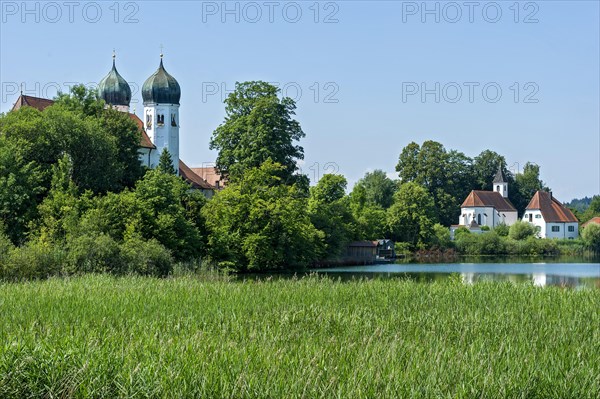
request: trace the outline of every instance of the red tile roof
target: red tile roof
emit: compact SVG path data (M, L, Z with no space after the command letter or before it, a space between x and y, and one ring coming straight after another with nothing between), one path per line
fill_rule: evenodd
M593 217L593 218L584 223L581 227L584 228L589 225L592 224L596 224L600 225L600 217Z
M140 147L146 148L155 149L156 147L151 141L149 137L145 131L143 122L142 121L136 114L129 113L129 117L136 123L142 134L141 135Z
M468 196L460 207L494 207L498 211L516 211L516 209L508 199L503 197L500 193L492 191L473 190Z
M15 111L19 109L24 106L29 106L37 109L41 111L50 106L54 104L54 101L52 100L41 98L30 96L28 96L21 94L14 105L11 111Z
M526 208L526 210L540 210L542 214L544 221L554 223L558 222L562 223L569 222L578 222L578 220L571 211L549 193L545 191L537 191Z
M205 189L214 190L214 187L205 180L198 175L181 160L179 160L179 170L180 176L184 178L188 182L196 189Z

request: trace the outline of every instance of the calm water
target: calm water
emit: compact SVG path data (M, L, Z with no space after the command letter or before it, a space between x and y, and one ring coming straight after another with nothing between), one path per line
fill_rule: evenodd
M600 263L594 262L565 263L550 261L539 261L541 262L519 263L515 262L483 263L434 263L430 264L418 263L400 263L380 264L364 266L345 266L311 270L314 272L344 279L361 278L410 278L414 280L426 282L445 279L459 274L465 283L471 283L490 280L497 281L531 282L538 286L546 286L591 287L600 288Z

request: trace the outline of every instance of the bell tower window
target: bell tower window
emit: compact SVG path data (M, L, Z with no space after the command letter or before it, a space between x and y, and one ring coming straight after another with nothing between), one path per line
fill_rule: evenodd
M161 114L157 115L157 125L162 126L164 126L164 114Z
M171 114L171 126L176 127L177 127L176 119L175 118L175 114Z

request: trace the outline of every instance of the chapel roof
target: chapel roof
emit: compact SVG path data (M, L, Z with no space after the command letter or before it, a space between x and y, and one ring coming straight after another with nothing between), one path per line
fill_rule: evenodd
M510 201L498 192L493 191L473 190L467 197L461 206L462 208L471 207L492 207L499 211L516 211L516 209Z

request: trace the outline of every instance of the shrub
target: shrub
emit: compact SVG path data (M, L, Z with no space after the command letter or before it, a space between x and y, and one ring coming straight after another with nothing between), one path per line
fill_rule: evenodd
M121 274L125 271L127 266L124 260L119 246L116 241L106 234L100 234L96 236L84 235L69 240L67 244L67 263L64 270L70 273L99 273L106 272L116 274Z
M582 234L582 238L586 246L588 246L592 250L596 252L600 252L600 225L594 224L589 224L583 229Z
M536 227L530 223L521 221L517 221L512 225L510 226L509 233L509 237L515 240L522 240L536 235L537 231Z
M6 235L2 229L2 225L0 222L0 269L8 257L10 252L14 247L11 241L7 235Z
M156 240L152 239L147 241L140 238L132 238L121 244L121 249L126 266L127 272L153 276L164 277L171 273L173 269L173 258L169 250L168 250Z
M449 229L438 223L433 226L432 246L437 248L444 249L451 247L452 243L451 242Z
M507 225L503 223L498 225L494 228L494 230L498 236L505 237L507 237L509 234L509 226L507 226Z
M397 255L407 255L411 254L411 249L410 251L411 246L410 243L404 242L396 242L395 245L395 251Z
M65 260L65 252L60 248L47 242L37 241L30 241L25 245L11 250L1 270L1 278L14 281L40 279L60 274Z
M463 226L461 226L454 231L454 238L455 240L460 238L463 235L471 235L471 234L470 230Z

